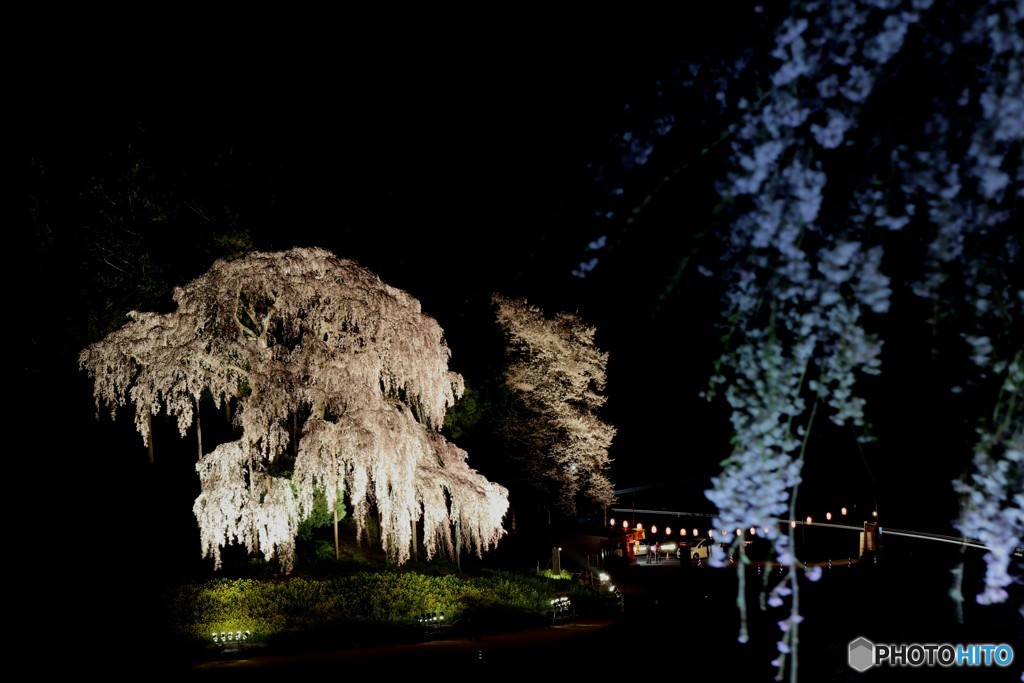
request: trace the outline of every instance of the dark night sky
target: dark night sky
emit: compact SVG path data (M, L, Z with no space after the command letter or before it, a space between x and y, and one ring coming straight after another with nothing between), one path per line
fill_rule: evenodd
M725 412L698 399L717 348L713 293L695 288L675 292L656 313L654 309L678 262L687 236L698 227L675 200L654 209L585 282L571 276L587 242L603 232L593 213L604 199L586 165L612 161L610 141L654 105L655 82L682 61L724 58L765 37L772 17L730 9L665 28L666 36L639 32L633 17L609 17L592 33L571 24L553 26L542 36L507 31L466 35L424 34L409 43L403 33L375 43L372 49L309 43L293 51L282 45L251 48L205 63L202 54L141 64L101 53L51 70L26 99L30 147L54 178L79 178L142 131L176 165L228 144L251 184L238 190L256 196L269 187L280 193L271 210L246 216L265 249L317 244L376 270L385 281L413 293L447 330L456 370L472 367L480 308L490 291L524 295L549 310L576 310L598 327L598 343L610 353L608 419L620 429L613 450L615 479L624 486L685 477L697 478L688 495L670 503L684 509L709 509L699 491L728 449ZM945 487L950 469L920 469L929 449L942 447L944 434L934 428L935 420L898 407L907 395L888 392L893 405L876 404L890 438L885 451L863 456L841 439L821 446L836 454L830 465L809 464L807 472L826 484L867 489L873 475L892 502L908 471L894 465L897 450L917 481ZM886 349L900 360L891 368L904 387L913 386L929 368L916 354L916 330ZM74 268L43 250L39 265L52 273L45 296L77 287ZM945 528L951 496L937 490L933 504L942 510L933 530ZM690 112L676 123L704 135L699 112ZM46 314L38 323L54 337L63 318ZM708 203L708 188L697 184L689 192ZM893 428L889 408L900 410L903 429ZM64 407L92 418L89 403ZM56 226L55 244L72 239Z
M159 149L170 164L187 165L189 159L229 144L252 184L273 185L280 197L272 212L247 216L265 249L317 244L373 268L389 283L415 294L448 331L456 368L473 354L473 320L466 317L493 291L523 295L550 310L577 310L599 327L602 344L620 364L626 352L614 352L613 344L654 335L634 330L665 324L636 313L635 296L647 298L639 306L649 307L661 284L649 275L651 251L606 277L616 284L576 280L570 272L584 256L584 245L603 231L592 215L600 194L586 165L608 163L611 137L632 123L626 108L651 99L656 84L694 44L681 40L666 55L610 48L603 37L577 37L566 50L554 41L521 45L516 39L483 36L462 43L353 55L327 63L292 56L279 62L268 54L233 71L228 64L214 64L208 73L153 71L132 89L109 73L71 64L35 104L31 141L52 176L83 177L129 141ZM651 371L619 370L620 384L637 382ZM653 412L672 411L673 399L651 400ZM672 268L674 256L662 254L661 271ZM646 385L644 393L661 393L662 387ZM258 194L259 186L238 189Z

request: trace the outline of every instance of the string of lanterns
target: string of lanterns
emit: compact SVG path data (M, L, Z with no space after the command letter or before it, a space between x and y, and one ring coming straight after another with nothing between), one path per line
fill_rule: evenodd
M687 537L688 533L696 538L701 537L700 530L697 526L688 531L684 526L678 529L679 537ZM749 532L751 536L767 535L770 530L766 527L761 530L751 526ZM628 531L631 526L629 520L621 520L622 531ZM803 519L803 524L810 525L815 524L813 516L809 515ZM826 522L831 522L834 518L832 511L827 511L824 515ZM635 531L645 532L643 522L638 522L635 527ZM671 536L673 532L672 527L666 526L663 531L665 536ZM848 508L844 506L840 509L840 515L845 518L849 513ZM706 537L713 538L716 532L714 528L708 528ZM650 534L658 534L658 526L653 524L650 528ZM617 526L616 518L609 518L609 526ZM795 528L798 524L798 520L790 520L790 525ZM878 512L872 511L872 518L877 520ZM736 535L741 536L743 531L737 528ZM720 531L721 535L726 535L726 531Z

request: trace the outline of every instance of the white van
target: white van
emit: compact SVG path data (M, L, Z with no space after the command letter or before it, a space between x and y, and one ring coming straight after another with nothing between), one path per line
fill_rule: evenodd
M715 544L713 540L706 538L702 538L696 543L685 548L685 549L689 554L690 558L695 560L700 559L704 560L708 559L712 548Z

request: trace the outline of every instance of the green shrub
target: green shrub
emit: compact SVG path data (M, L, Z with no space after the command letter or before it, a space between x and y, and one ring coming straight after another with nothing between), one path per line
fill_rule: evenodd
M282 579L222 578L178 586L170 607L173 635L188 644L212 643L212 634L248 632L251 641L270 643L358 629L365 633L366 627L408 631L416 626L419 614L441 612L452 621L472 622L476 628L515 627L532 623L549 608L551 596L567 590L572 582L564 578L555 579L533 573L522 574L508 571L484 571L480 576L470 577L447 573L428 574L393 569L385 571L365 571L333 578L311 578L295 576Z

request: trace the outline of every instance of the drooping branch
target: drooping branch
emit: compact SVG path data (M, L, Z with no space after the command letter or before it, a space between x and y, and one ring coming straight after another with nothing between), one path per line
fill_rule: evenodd
M399 564L408 560L413 522L423 516L428 537L436 539L454 514L469 535L454 540L478 551L499 539L507 492L458 464L467 454L445 443L438 433L446 412L464 391L462 376L448 370L449 350L438 322L422 313L419 302L355 263L318 249L298 249L277 253L256 253L235 261L217 261L206 274L174 292L177 311L167 314L133 313L131 323L82 351L79 363L95 380L96 407L135 404L137 429L148 440L148 421L140 418L164 410L176 416L182 435L190 424L199 398L208 390L216 401L236 401L235 423L243 435L237 443L218 446L198 466L202 491L193 508L201 528L203 552L220 565L219 548L235 541L291 566L297 523L313 510L314 491L323 490L330 510L337 511L339 490L347 493L361 535L372 508L381 518L381 541L390 559ZM281 456L295 457L293 479L287 481L272 474L274 462ZM433 491L439 486L460 506L455 511ZM297 431L294 422L299 415L304 422ZM480 495L487 501L469 504ZM429 542L428 555L437 549Z

